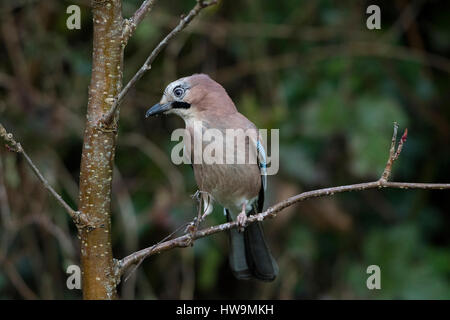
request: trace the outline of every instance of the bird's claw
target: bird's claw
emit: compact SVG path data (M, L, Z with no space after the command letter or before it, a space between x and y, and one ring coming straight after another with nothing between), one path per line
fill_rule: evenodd
M197 218L194 218L193 221L192 221L186 226L185 233L189 233L191 234L195 233L196 230L198 225L197 226L196 220L197 222Z
M193 234L197 231L198 227L200 224L204 219L204 218L202 215L200 218L196 217L194 217L192 221L188 223L187 227L186 225L185 233L188 233Z
M247 216L245 211L242 211L237 217L236 219L238 227L239 232L243 232L246 226L247 222Z
M193 240L196 232L198 228L198 224L196 223L197 219L198 218L194 218L192 222L189 223L186 227L185 232L188 236L188 238L186 242L186 246L193 246Z
M192 247L194 242L193 239L193 238L192 234L189 234L187 239L186 242L186 247Z
M192 199L196 199L194 200L200 201L200 195L201 193L198 189L191 197Z

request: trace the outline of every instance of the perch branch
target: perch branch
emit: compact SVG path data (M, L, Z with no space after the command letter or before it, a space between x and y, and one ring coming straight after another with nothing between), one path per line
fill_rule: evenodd
M216 4L218 0L211 0L207 2L202 0L197 0L197 2L193 9L186 16L182 16L177 26L155 47L144 63L141 67L121 91L114 100L109 111L103 116L102 121L106 126L110 125L115 115L118 108L121 104L124 98L129 91L136 83L147 71L151 69L151 64L162 50L166 47L170 40L183 30L203 9L212 5Z
M309 199L327 196L331 196L335 194L353 191L361 191L371 189L391 188L400 189L438 189L436 190L450 189L450 184L442 183L438 184L428 183L389 182L390 175L393 163L397 160L400 154L407 137L407 128L401 138L397 148L396 147L396 141L398 125L394 122L394 131L389 156L386 166L380 179L376 181L349 185L326 188L300 193L276 204L261 213L247 217L247 224L267 219L276 217L277 213L294 204ZM210 227L194 232L193 234L189 233L173 239L158 243L152 246L133 253L118 261L116 274L120 277L131 266L135 264L139 264L146 258L152 255L177 247L187 247L193 244L194 240L237 227L237 222L234 221Z
M23 148L20 143L16 142L12 134L7 132L3 125L0 122L0 140L5 143L5 147L9 150L23 155L27 163L38 178L46 190L54 197L70 216L76 224L78 226L89 226L89 221L86 215L79 211L73 210L53 188L41 173L28 155Z

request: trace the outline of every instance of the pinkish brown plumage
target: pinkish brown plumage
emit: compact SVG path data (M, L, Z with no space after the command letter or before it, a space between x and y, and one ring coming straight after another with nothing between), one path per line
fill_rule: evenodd
M222 163L192 162L196 181L208 209L204 216L212 212L212 207L209 203L211 199L224 207L228 219L237 219L239 225L244 229L247 215L256 213L262 210L264 195L263 177L258 162L250 162L251 157L257 158L257 149L258 139L256 126L238 111L235 105L223 87L205 74L194 74L194 75L176 80L168 85L160 102L148 110L146 116L162 113L179 115L185 122L186 127L191 137L191 143L186 145L186 151L191 160L195 160L196 152L194 139L196 127L203 133L212 131L220 133L224 138L231 129L237 140L244 139L245 143L244 151L234 144L230 146L222 139L223 156L213 154L224 161ZM264 240L261 224L257 222L246 227L243 234L234 229L230 231L230 266L235 276L240 279L254 278L267 281L273 280L278 272L278 268ZM234 156L243 156L246 161L242 163L225 163L227 154ZM204 155L208 147L209 142L201 141L200 156Z

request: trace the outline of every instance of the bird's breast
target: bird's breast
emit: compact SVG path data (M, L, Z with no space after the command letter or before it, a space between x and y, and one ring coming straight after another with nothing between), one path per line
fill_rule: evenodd
M235 212L241 212L243 204L257 198L261 187L261 175L256 156L257 152L255 143L256 139L243 129L255 129L254 125L238 113L220 117L212 115L203 118L200 125L192 119L185 122L191 138L189 145L185 145L185 151L189 156L193 164L194 173L199 190L207 192L222 206ZM231 134L235 135L231 139L226 135ZM209 132L213 137L206 138ZM215 137L216 133L221 135Z
M261 178L259 169L256 164L193 164L194 173L199 189L207 192L220 204L224 207L229 209L235 212L239 212L242 208L243 204L254 199L258 196L261 186Z

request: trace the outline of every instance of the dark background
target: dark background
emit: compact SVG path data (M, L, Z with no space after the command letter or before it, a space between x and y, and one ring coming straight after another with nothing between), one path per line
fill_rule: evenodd
M200 72L207 73L225 87L241 112L261 128L280 129L280 172L270 178L266 206L303 191L378 179L386 163L394 121L409 129L409 136L400 158L394 165L392 180L414 182L449 182L450 3L446 1L249 1L222 0L219 5L207 9L161 53L150 70L127 97L122 107L114 178L113 211L113 253L118 258L159 241L195 215L195 204L189 196L197 190L190 165L174 166L170 160L172 130L183 126L183 121L173 116L145 120L145 110L159 100L166 85L177 78ZM120 285L121 297L127 299L183 298L312 299L450 299L449 191L373 190L308 201L285 210L275 219L265 223L266 233L280 268L280 276L272 283L240 282L234 279L228 267L226 235L222 233L196 242L193 248L177 249L149 258L128 281ZM75 207L91 63L92 29L88 1L2 1L0 7L0 120L17 138L53 185ZM66 266L79 263L78 244L74 227L68 217L42 187L21 157L0 147L0 299L81 299L81 291L66 289ZM125 82L135 73L152 49L177 23L180 15L189 11L195 1L158 1L150 16L144 20L126 48L124 68ZM370 3L381 6L381 30L367 30L365 9ZM68 30L66 8L72 4L79 4L82 9L82 30ZM381 267L381 290L368 290L366 269L371 263ZM217 207L204 226L225 222L221 208ZM124 0L124 16L129 17L141 2Z

